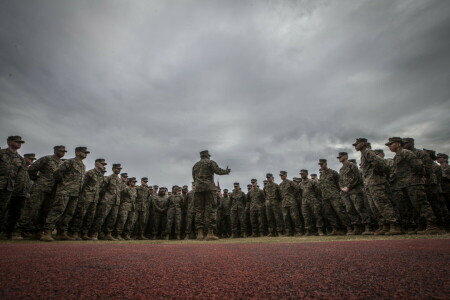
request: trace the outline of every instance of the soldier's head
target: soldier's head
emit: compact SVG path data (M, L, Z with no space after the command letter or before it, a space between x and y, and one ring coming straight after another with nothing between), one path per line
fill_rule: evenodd
M226 196L228 195L228 189L224 189L223 191L223 195Z
M304 180L308 178L308 170L304 169L301 169L299 173L303 181Z
M348 160L348 153L346 152L339 152L339 153L337 157L338 160L342 163L346 163Z
M77 158L82 160L85 159L90 152L87 149L87 147L76 147L75 150L75 155Z
M185 184L182 188L182 192L183 194L187 194L188 192L188 186L186 185Z
M58 146L54 146L54 155L59 158L60 158L64 157L67 151L64 145L56 145Z
M179 191L179 187L176 185L172 187L172 194L177 195Z
M101 171L105 170L105 167L107 164L103 158L99 158L95 160L95 168L96 168Z
M121 164L117 163L114 163L112 166L112 170L113 174L117 174L116 175L120 174L120 173L122 169Z
M413 150L415 145L415 142L413 138L406 137L408 138L402 138L403 143L403 147L404 149Z
M144 187L148 186L148 178L146 177L142 177L141 180L141 186L146 186Z
M21 148L22 144L25 143L20 136L9 136L7 139L7 143L9 148L15 152L16 151Z
M153 185L153 189L155 193L158 193L158 189L159 189L158 185Z
M120 175L123 182L127 182L128 180L128 173L121 173Z
M148 188L149 189L149 193L152 194L154 191L153 186L150 185Z
M375 149L374 151L376 155L382 158L386 157L385 156L384 151L383 149Z
M436 156L436 152L435 150L427 149L424 148L423 151L425 151L430 157L433 161L436 161L437 157Z
M216 192L219 196L221 194L221 190L220 187L216 187Z
M29 154L24 154L24 159L27 166L31 165L36 158L34 153L27 153Z
M234 188L235 191L239 191L240 189L240 184L237 182L236 182L233 184Z
M318 174L311 174L310 176L312 180L318 181L316 180L318 180L317 175Z
M172 192L170 191L167 193L170 197L172 194Z
M301 182L301 178L295 177L293 177L292 180L296 183L300 183Z
M268 183L272 183L274 182L274 178L272 173L268 173L266 174L266 178L268 182Z
M134 177L132 177L128 179L128 182L129 186L134 187L135 187L137 183L137 179Z
M210 155L208 150L204 150L200 152L200 157L203 158L207 158L208 158L208 159L212 156Z
M391 152L397 152L397 151L402 149L404 143L402 138L398 137L390 137L388 141L385 145L388 146Z
M268 180L263 180L263 186L266 186L268 184Z
M368 142L366 138L357 138L355 142L355 143L351 144L355 147L355 150L360 151L361 151L367 148L367 146Z
M319 165L322 170L327 169L327 159L319 159L318 165Z
M282 181L283 179L283 181L287 179L287 172L285 171L280 171L279 175L281 179Z
M165 187L161 187L158 192L158 195L161 196L162 196L166 195L167 189Z
M449 158L447 154L442 153L438 153L436 156L437 160L438 163L442 164Z
M247 185L247 189L249 192L252 188L252 185L250 184Z
M251 179L251 186L256 188L257 186L257 179Z
M358 165L356 159L348 159L349 162L354 164L357 165Z

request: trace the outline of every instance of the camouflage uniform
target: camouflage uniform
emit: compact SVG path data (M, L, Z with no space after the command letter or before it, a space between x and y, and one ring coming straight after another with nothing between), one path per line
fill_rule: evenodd
M441 179L441 185L442 193L443 195L448 209L450 210L450 166L447 164L443 164L445 165L441 165L442 176Z
M181 208L183 201L183 197L180 195L177 195L173 194L167 198L167 218L166 237L168 237L171 233L173 225L174 227L174 233L177 239L181 238L180 237L181 225Z
M282 207L282 212L285 225L286 233L288 236L292 227L290 222L294 222L294 228L297 234L300 234L302 225L300 221L299 213L299 209L298 209L296 200L298 196L299 190L298 186L293 182L287 179L279 183L279 188L282 201L281 205Z
M432 183L430 183L429 191L431 199L430 202L437 218L440 225L449 227L450 223L450 214L448 209L446 205L444 196L442 192L441 181L442 183L442 170L441 166L437 165L438 164L433 163L433 172L436 180Z
M302 192L302 207L301 209L304 221L305 221L305 229L311 232L313 225L314 221L317 229L321 230L324 226L321 210L321 199L320 190L316 181L306 178L308 179L303 179L299 186Z
M137 232L139 236L143 236L145 232L145 229L147 225L148 215L150 207L151 200L152 198L148 187L142 185L137 188L136 209L135 214L137 226Z
M55 170L54 175L57 184L55 197L53 205L46 219L44 227L45 230L53 230L56 225L59 232L67 232L69 223L72 218L76 208L84 178L85 172L85 167L84 163L76 158L72 158L65 161Z
M121 192L127 187L127 184L124 182L122 176L119 184L120 188L119 198L118 202L113 203L103 225L103 228L106 233L114 231L117 221L118 216L119 218L119 212L122 196Z
M167 198L169 198L165 195L160 195L160 194L154 198L153 206L154 208L154 218L153 237L156 238L160 232L162 234L166 232L165 231L167 218L167 213L168 203Z
M279 190L279 186L274 182L272 183L268 183L263 189L264 194L265 198L265 202L266 212L268 220L269 232L274 235L278 232L278 234L282 234L283 228L283 219L281 205L281 195Z
M233 190L230 195L231 209L231 224L232 232L233 236L238 236L238 226L240 230L240 235L247 235L246 222L245 218L246 216L245 208L246 206L246 197L245 193L239 190Z
M392 197L392 200L398 221L404 228L415 224L413 217L413 206L409 203L402 190L398 185L395 179L394 166L394 159L386 159L386 162L389 168L389 175L388 179Z
M133 227L134 214L135 208L135 204L137 196L137 192L136 187L126 186L121 192L121 203L119 207L118 215L116 225L114 230L118 237L124 232L129 235Z
M265 201L263 191L256 187L253 187L247 195L247 200L249 204L250 210L250 218L252 229L253 236L256 236L258 232L262 236L264 232L264 227L263 220L264 216L263 212L265 208L264 203Z
M221 199L220 203L219 205L222 212L222 219L221 226L222 230L221 231L222 235L227 236L231 236L232 232L231 231L231 199L229 194L225 195L225 193Z
M186 216L186 228L185 233L186 237L189 237L193 231L193 227L195 226L195 219L194 200L194 191L192 190L187 193L185 200L186 205L187 209Z

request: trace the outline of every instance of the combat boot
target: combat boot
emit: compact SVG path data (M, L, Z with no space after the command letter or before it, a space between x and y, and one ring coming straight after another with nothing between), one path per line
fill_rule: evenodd
M268 237L274 237L274 233L273 235L270 231L268 235L266 236Z
M290 236L290 232L286 230L286 232L281 236L285 237L289 237Z
M127 233L123 235L123 239L126 240L131 240L131 238L129 234Z
M376 232L375 235L382 235L386 234L389 231L390 227L389 229L389 224L383 224L383 226L381 230Z
M374 235L374 233L371 229L370 225L368 224L365 225L365 231L361 234L364 235Z
M347 226L347 230L346 235L351 235L352 231L353 231L352 226Z
M319 236L324 236L325 234L322 228L318 228L318 232Z
M304 236L307 237L307 236L311 236L314 234L308 229L306 229Z
M399 235L403 234L401 228L399 224L395 223L390 223L390 230L384 234L387 235Z
M104 232L100 232L98 235L98 239L101 240L105 240L106 234Z
M180 235L178 233L176 236L176 240L181 240Z
M242 236L242 238L247 238L248 237L246 233L243 233Z
M122 233L117 233L115 237L117 239L115 240L121 241L125 240L124 239L121 234Z
M231 238L238 238L238 236L236 232L233 232Z
M74 239L68 235L66 231L59 231L58 229L57 236L55 238L56 240L69 241L76 240Z
M264 237L264 233L261 232L259 235L260 237Z
M298 232L293 236L298 237L302 237L303 236L301 232Z
M205 239L208 241L216 240L220 240L219 239L214 233L213 230L209 229L208 232L208 233Z
M327 235L333 236L335 236L339 235L336 227L332 227L332 231Z
M14 230L11 234L11 240L22 240L23 238L21 234L21 231L18 230Z
M41 235L40 240L41 241L54 241L54 240L51 235L52 230L45 230L43 234Z
M98 233L94 233L90 236L91 240L97 241L98 239Z
M105 240L112 241L116 241L117 239L112 236L111 232L107 232L107 233L104 238Z
M23 231L22 230L21 235L24 239L31 239L33 238L33 234L29 232L25 232Z
M418 231L417 234L421 235L430 234L442 234L443 232L442 230L438 228L435 224L427 224L427 228L426 226L425 230Z
M258 237L256 233L252 233L251 237Z
M165 240L169 240L169 234L166 234L164 238Z
M382 230L383 229L383 225L378 225L378 227L376 231L374 233L376 236L377 232L378 232Z
M141 233L138 237L139 240L148 240L148 238L147 238L142 234Z
M92 238L87 235L89 234L85 233L82 233L81 238L83 240L92 240Z
M78 232L74 232L70 235L68 236L73 240L81 240L81 239Z
M200 240L204 240L204 234L202 230L197 230L197 238L195 239Z

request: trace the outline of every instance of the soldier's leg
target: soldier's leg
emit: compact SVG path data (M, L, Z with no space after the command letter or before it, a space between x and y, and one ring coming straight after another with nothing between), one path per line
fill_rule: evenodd
M408 206L406 202L406 197L404 197L403 192L402 190L398 189L391 189L392 200L397 217L400 223L403 227L403 228L407 228L409 224L408 219L409 221L408 212Z
M265 212L264 214L265 208L266 207L258 209L258 223L259 227L258 229L260 236L264 235L265 229L264 223L265 217Z
M137 217L138 216L136 211L129 211L128 214L125 224L124 229L124 233L128 235L128 236L131 235L136 221Z
M191 234L192 230L192 213L189 209L186 214L186 224L185 235L188 236Z
M179 238L181 233L181 220L182 216L180 208L175 211L175 231L174 229L175 237L178 238Z
M349 196L353 205L355 209L358 213L361 219L361 223L364 224L370 224L371 220L368 212L364 204L363 194L359 193L354 193L356 194L350 194Z
M7 213L7 209L8 209L12 194L12 192L4 190L2 191L0 191L0 233L4 232L5 228L4 227L5 222Z
M383 224L388 223L398 223L393 206L389 198L389 195L385 185L375 185L369 187L370 192L372 196L372 201L377 210L381 216Z
M36 216L42 204L43 197L42 196L43 193L38 190L38 189L34 187L31 193L30 198L26 201L24 206L22 210L20 218L17 223L17 228L24 232L33 232L36 230L36 226L35 222L36 220Z
M322 199L322 203L321 201L322 207L323 217L328 221L329 225L333 227L334 228L338 228L339 224L338 220L337 215L331 203L331 199ZM318 226L317 222L317 218L316 221L316 226ZM317 201L320 202L320 200Z
M349 194L347 193L342 193L341 195L341 199L343 203L352 225L356 226L361 224L361 219L353 204L353 202L351 199Z
M147 213L147 211L143 211L139 212L139 218L138 231L138 235L143 235L145 234L145 230L147 223L148 218Z
M313 229L314 214L313 211L312 206L309 199L303 199L302 203L302 207L301 209L303 217L305 224L305 229L311 232Z
M375 214L372 210L369 201L370 196L371 196L367 187L364 187L363 191L361 194L361 198L363 202L363 205L367 214L369 218L369 222L377 222L377 216L375 216Z
M204 198L205 196L205 217L206 215L205 224L206 230L215 232L217 230L216 223L216 213L217 209L213 194L212 192L206 192Z
M195 192L194 195L194 201L195 221L195 226L197 231L200 232L204 231L205 223L205 211L206 205L205 200L205 194L202 192Z
M166 233L165 231L166 236L169 236L171 234L174 221L175 215L175 209L173 208L169 208L167 212L167 214Z
M97 203L95 202L90 202L89 207L88 205L87 211L83 220L81 231L84 234L88 234L92 225L94 221L95 216L97 209Z
M344 206L341 201L341 199L336 197L329 200L329 202L333 210L337 216L339 220L343 226L347 227L351 226L351 222L349 216L348 216Z
M269 234L274 234L276 231L276 223L274 213L274 209L273 211L272 205L266 205L266 213L268 224Z
M125 209L119 209L119 210L116 223L115 226L115 230L114 228L115 233L119 236L121 235L124 229L124 227L128 217L129 211Z
M302 229L301 230L301 225L302 225L300 220L299 211L296 205L289 207L289 211L290 217L294 225L295 233L300 234Z
M232 210L230 214L231 224L232 235L233 234L237 234L238 230L238 223L239 221L238 214L237 210Z
M232 233L231 230L231 220L230 215L225 215L224 218L224 229L227 236L230 237Z
M69 231L74 232L80 232L83 221L88 209L90 202L83 199L81 199L77 204L75 212L69 224Z
M256 235L258 231L258 212L255 210L250 210L250 221L252 228L252 236L256 236Z
M278 233L278 234L282 234L282 233L284 229L284 223L282 211L281 204L277 203L272 205L272 210L274 215L275 221L275 227Z
M91 227L91 231L94 233L99 233L110 211L112 206L111 204L103 203L99 203L96 212L93 223Z
M154 214L154 219L153 234L154 238L157 238L159 234L159 232L161 225L161 217L162 213L156 212Z
M247 230L247 213L245 209L246 208L239 208L238 214L239 218L240 234L242 235L246 235L248 231Z
M110 211L105 221L104 228L105 226L105 231L110 233L114 231L118 216L119 212L119 207L121 206L113 204L111 207Z
M42 192L42 203L35 216L36 231L40 232L44 230L44 227L47 217L54 205L55 199L55 192L53 191L48 193L46 192Z
M55 229L56 225L59 221L63 215L67 205L70 197L65 195L56 195L54 201L53 205L49 212L44 225L43 228L45 230L49 230L51 231Z
M79 197L69 197L69 199L65 210L62 216L57 224L57 228L63 232L64 232L68 231L69 223L73 217L78 201Z
M12 196L10 200L10 203L6 218L6 226L5 233L10 234L15 230L17 221L20 219L20 214L24 206L27 199L26 197L22 196Z
M291 227L290 209L289 207L282 207L282 213L285 226L285 232L288 236L290 234L292 226Z
M425 218L427 225L436 225L436 220L435 216L427 199L426 196L423 185L417 185L415 186L410 186L406 188L406 192L410 201L413 206L418 212L421 218Z
M312 201L311 206L315 222L315 225L317 229L323 229L324 227L324 222L322 214L322 208L320 200L316 199ZM333 219L336 221L336 218Z

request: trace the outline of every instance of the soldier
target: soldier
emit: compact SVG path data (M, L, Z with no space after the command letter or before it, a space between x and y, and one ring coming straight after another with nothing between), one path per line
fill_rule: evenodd
M21 232L17 225L17 221L19 220L21 214L21 210L23 209L25 204L30 197L30 193L32 185L32 182L29 177L28 170L29 166L36 160L34 152L28 154L24 154L25 167L21 167L18 172L16 178L14 186L14 190L11 197L9 209L7 213L6 222L6 234L11 237L12 240L18 240L23 239Z
M354 235L362 233L361 223L365 225L370 224L370 218L364 205L362 185L362 181L359 170L355 163L351 163L348 159L348 152L340 152L337 158L342 164L339 173L339 184L341 191L341 197L351 222L353 226L353 230L346 235Z
M291 181L287 179L287 171L280 171L280 177L282 181L279 186L279 188L282 200L282 210L285 227L286 232L284 236L289 236L292 227L290 222L294 223L295 236L302 236L301 231L301 225L299 215L299 210L297 206L296 199L299 192L298 185Z
M222 214L222 222L221 226L222 230L222 237L229 237L232 235L231 226L231 199L228 193L228 189L224 189L223 191L223 195L221 198L221 203L220 203Z
M252 187L252 185L251 184L247 184L246 203L245 212L245 216L247 232L247 236L251 236L252 234L252 229L250 215L250 206L249 193Z
M122 182L120 178L119 179L119 174L122 169L120 164L116 163L112 165L112 170L113 174L104 178L103 184L101 188L99 205L98 203L97 210L91 229L91 236L94 240L98 239L98 235L108 216L111 214L113 206L119 206L122 187ZM104 238L107 240L116 240L111 234L113 229L112 227L114 224L106 226L106 235Z
M54 177L57 184L55 197L53 205L46 219L44 227L44 233L41 238L42 241L54 241L50 233L57 227L58 232L57 239L62 240L75 240L67 234L68 227L77 206L85 173L85 166L83 162L89 152L86 147L75 147L75 158L69 159L63 162L54 172Z
M283 226L283 219L281 205L281 196L278 184L275 184L273 174L267 172L266 176L267 180L267 184L264 186L263 190L265 201L266 213L268 221L269 232L268 236L271 237L279 235L282 236Z
M350 220L346 212L345 207L342 202L340 198L339 175L337 171L328 168L326 159L319 159L319 164L321 169L320 178L320 182L319 186L321 190L322 200L324 208L328 206L328 209L324 209L325 215L332 227L332 231L329 235L337 235L337 225L336 215L343 226L344 225L347 229L347 233L350 233L352 231L351 224Z
M119 240L130 240L130 233L133 227L134 214L137 195L136 185L137 181L135 177L128 178L128 183L125 188L121 192L121 201L118 213L117 222L115 227L116 239ZM122 237L122 232L124 234Z
M116 225L120 207L121 197L121 191L122 191L129 185L128 178L128 173L120 173L120 184L119 182L120 192L118 198L118 202L113 203L113 204L107 217L103 225L103 227L102 232L106 235L114 230ZM117 233L115 231L114 236L117 236Z
M168 240L172 230L172 227L174 227L175 238L180 241L181 221L181 209L183 198L179 193L180 190L178 186L172 186L172 195L168 197L167 202L167 221L166 234L165 239Z
M434 215L425 193L424 186L425 182L423 162L411 151L403 148L404 141L398 137L391 137L386 144L389 148L391 152L395 152L394 161L394 174L398 186L402 191L404 195L409 201L419 214L421 218L425 219L427 227L422 231L417 231L417 234L436 234L441 232L436 226L436 219Z
M236 238L241 236L245 238L247 237L246 221L245 216L246 218L246 197L245 193L241 191L239 183L235 182L233 191L230 196L231 208L231 220L232 234L232 238ZM240 234L238 234L238 227L240 230Z
M196 188L195 193L194 204L196 213L196 217L197 239L201 239L206 231L208 233L205 240L216 240L219 238L214 235L215 223L215 212L213 208L213 202L214 200L213 193L216 189L214 182L214 174L223 175L229 174L231 170L227 167L226 169L221 169L215 161L211 160L209 152L206 150L200 152L201 159L193 166L192 173Z
M158 234L164 234L166 225L167 215L167 207L168 209L167 203L168 205L167 200L168 196L166 194L166 189L165 187L161 187L158 192L158 195L153 199L154 215L153 239L158 239L156 238L160 235Z
M216 192L214 195L214 200L215 198L214 205L214 206L216 210L216 234L219 238L222 234L222 225L221 227L222 221L222 208L221 204L222 200L222 196L220 187L217 187Z
M86 172L81 190L81 196L76 209L74 216L69 224L69 231L73 234L70 236L74 239L80 239L79 233L81 230L81 239L86 240L94 240L94 237L87 236L94 220L101 187L103 183L103 171L107 164L103 158L99 158L95 160L95 168L92 169Z
M187 185L185 185L182 187L181 194L183 200L181 208L181 224L180 235L184 240L184 238L186 234L186 226L187 208L187 204L186 199L187 201L187 195L189 191Z
M194 202L195 184L196 183L192 182L192 190L187 193L185 200L185 204L187 208L186 217L186 223L185 240L190 239L188 238L193 238L192 233L196 231L192 229L195 228L195 215Z
M21 230L22 235L31 236L27 233L31 233L36 239L40 239L44 223L50 209L53 203L55 194L56 186L53 175L55 170L62 164L62 159L67 151L63 145L54 146L54 154L45 156L38 159L27 169L31 180L35 181L29 198L21 212L21 216L17 223L17 227Z
M438 153L436 156L438 162L441 168L441 183L442 194L445 200L448 209L450 210L450 168L448 164L448 155L443 153Z
M310 175L311 179L312 180L316 182L320 181L319 180L319 177L318 179L317 174L314 174L314 173Z
M377 234L395 235L402 234L393 206L390 200L387 187L388 185L387 177L389 173L389 170L387 165L383 159L376 155L374 151L369 149L367 145L367 139L358 137L353 145L357 151L361 152L361 165L363 172L364 184L368 191L367 195L372 211L381 217L379 221L383 226L382 230L377 232ZM374 234L367 223L365 227L364 235Z
M257 179L251 179L252 187L248 194L248 200L250 207L250 218L252 229L252 237L257 237L259 232L259 236L262 237L264 236L264 227L263 220L264 216L263 211L265 209L264 202L265 202L264 195L257 185Z
M313 234L313 226L312 228L314 222L320 236L325 235L323 230L324 224L321 211L321 199L320 190L318 186L316 181L308 178L308 170L302 169L300 173L302 180L299 187L302 192L302 205L301 209L305 223L305 230L306 228L305 236L309 236Z
M145 228L147 224L148 214L150 207L151 197L150 190L148 186L148 178L144 176L141 180L141 185L137 187L137 191L136 206L135 216L137 225L137 239L142 240L146 240L148 239L144 236L145 232Z
M9 136L7 139L8 148L0 150L0 233L3 237L4 228L7 212L14 189L15 182L18 174L21 168L26 169L26 163L22 156L18 154L17 150L19 150L24 142L20 136Z

